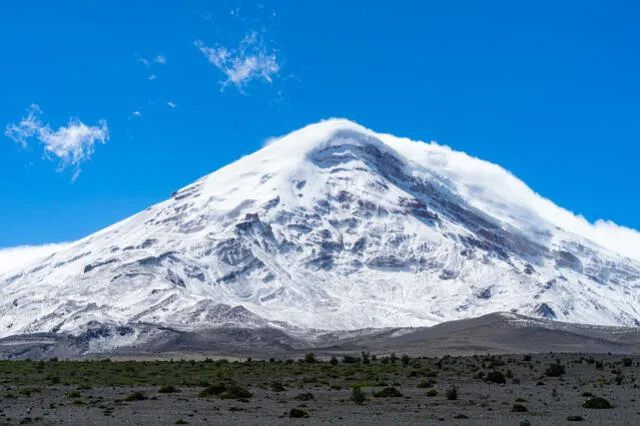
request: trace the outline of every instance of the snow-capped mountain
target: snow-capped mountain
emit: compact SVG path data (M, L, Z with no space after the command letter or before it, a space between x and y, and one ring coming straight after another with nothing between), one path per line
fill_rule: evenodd
M271 326L304 329L348 330L361 328L423 326L500 311L588 324L640 326L640 260L633 258L633 242L604 238L595 227L533 193L526 185L499 167L433 143L427 144L376 133L346 120L329 120L296 131L174 193L172 197L108 228L69 245L27 267L0 274L0 336L38 332L79 332L96 325L157 324L182 329L200 329L224 325Z

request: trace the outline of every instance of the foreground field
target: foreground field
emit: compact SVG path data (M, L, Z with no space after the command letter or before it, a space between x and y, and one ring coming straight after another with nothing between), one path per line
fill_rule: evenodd
M562 425L583 421L587 424L637 425L640 417L640 390L636 381L640 374L637 358L605 355L557 354L420 358L404 356L375 356L365 353L360 356L348 356L319 361L312 353L299 360L233 361L226 360L121 362L109 361L21 361L0 363L0 424L232 424L236 425L293 424L371 424Z

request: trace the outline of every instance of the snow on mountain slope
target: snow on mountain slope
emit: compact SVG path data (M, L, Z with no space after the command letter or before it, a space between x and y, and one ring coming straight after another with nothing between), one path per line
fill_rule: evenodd
M433 143L427 144L375 133L347 120L329 120L298 130L174 193L172 198L71 245L19 271L0 274L0 336L41 331L77 333L99 324L116 325L137 323L160 324L188 330L226 325L335 329L432 325L440 322L509 310L522 314L588 324L617 325L640 325L640 238L637 233L609 224L591 225L543 199L503 169ZM605 229L624 236L626 241L615 241Z

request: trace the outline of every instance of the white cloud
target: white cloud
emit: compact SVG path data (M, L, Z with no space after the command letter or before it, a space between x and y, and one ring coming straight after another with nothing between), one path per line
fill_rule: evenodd
M134 116L142 116L142 113L141 112L136 110L137 111L133 111L132 114Z
M157 79L157 76L154 74L150 74L148 77L149 80L153 80Z
M154 62L157 63L162 64L166 64L167 61L165 56L161 54L159 54L154 58Z
M18 271L21 267L28 266L29 264L46 257L56 252L64 249L70 245L69 243L61 243L59 244L49 244L37 246L24 246L0 249L0 275L9 273L13 271Z
M172 102L167 102L167 106L171 108L175 108L176 106L176 104Z
M148 68L152 65L151 64L147 59L143 58L138 58L138 61L144 65Z
M47 158L59 160L58 172L70 167L76 168L73 178L74 181L81 171L80 164L90 159L94 151L95 143L105 144L109 138L109 134L106 121L100 120L97 126L88 126L76 118L71 118L66 126L53 130L48 123L43 123L40 118L42 112L38 105L32 104L28 110L28 115L22 118L18 124L10 124L6 127L5 134L26 149L30 140L36 140L44 145L44 153Z
M254 30L245 35L237 47L232 49L223 46L207 47L202 40L197 40L195 44L208 60L213 65L226 75L226 80L221 82L223 89L232 83L240 90L252 80L261 80L271 83L280 70L280 65L274 51L267 48L262 37Z

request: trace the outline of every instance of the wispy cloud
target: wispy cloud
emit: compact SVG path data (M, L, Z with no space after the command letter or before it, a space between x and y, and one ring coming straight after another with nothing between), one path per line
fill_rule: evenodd
M132 114L132 116L136 116L138 117L142 116L142 115L141 111L135 110L137 111L133 111Z
M232 84L241 91L250 81L260 80L271 83L281 69L275 50L268 49L262 36L257 31L251 31L244 36L237 47L230 49L224 46L218 45L211 47L206 46L202 40L195 41L195 46L203 53L207 60L222 72L226 76L226 80L221 81L221 90Z
M167 63L167 59L166 56L161 53L159 53L152 59L148 59L140 56L136 52L135 55L138 60L138 62L142 63L146 68L150 68L152 67L154 63L163 65Z
M170 101L168 103L167 101L167 106L171 108L176 108L176 104Z
M59 160L58 171L62 171L72 166L75 170L72 180L77 178L81 170L80 165L91 158L96 144L104 144L110 139L106 121L100 120L97 126L88 126L76 118L71 118L66 126L62 126L55 130L47 123L43 123L41 119L42 111L37 104L32 104L27 111L27 116L22 118L18 124L10 124L6 127L5 135L17 142L24 148L28 147L30 141L34 140L44 145L44 154L47 159Z
M156 80L157 78L158 77L154 74L150 74L148 77L149 80Z

